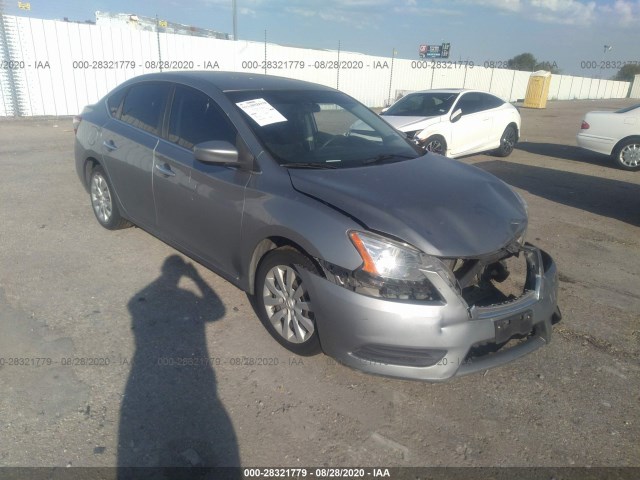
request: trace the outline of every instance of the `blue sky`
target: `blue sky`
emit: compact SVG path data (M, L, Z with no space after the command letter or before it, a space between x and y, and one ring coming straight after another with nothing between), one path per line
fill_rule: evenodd
M610 77L616 73L617 69L593 70L581 68L583 61L640 61L640 0L608 0L602 1L568 0L344 0L238 0L238 35L240 39L263 41L265 28L270 42L312 48L337 49L339 39L343 50L389 56L395 48L400 58L416 59L420 43L438 44L444 41L451 43L451 59L472 60L478 64L488 61L503 61L525 51L533 53L538 59L557 63L563 73ZM17 0L4 0L6 13L53 19L65 17L75 20L95 19L95 10L153 16L158 15L162 19L232 33L231 0L192 0L185 2L174 0L30 0L32 10L28 13L17 9ZM612 45L612 49L605 54L603 45Z

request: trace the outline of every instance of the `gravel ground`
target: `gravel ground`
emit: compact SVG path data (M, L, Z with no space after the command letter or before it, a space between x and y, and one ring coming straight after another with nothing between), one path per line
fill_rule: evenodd
M640 174L618 170L608 158L576 149L575 135L585 111L629 106L630 100L551 102L545 110L522 110L523 132L519 147L508 160L480 154L462 160L491 172L514 186L528 201L531 218L528 239L554 255L560 271L560 305L565 318L555 328L552 344L510 365L438 385L370 376L337 364L325 355L302 359L289 353L272 340L257 319L245 294L203 267L195 264L137 227L109 233L98 225L74 170L71 119L5 119L0 121L0 328L0 466L75 466L240 464L250 466L640 466L640 273ZM169 278L160 271L166 261L181 265L182 278ZM196 366L168 365L170 358L210 358Z

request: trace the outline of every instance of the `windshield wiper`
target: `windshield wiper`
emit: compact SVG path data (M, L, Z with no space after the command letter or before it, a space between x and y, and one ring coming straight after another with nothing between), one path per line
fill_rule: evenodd
M338 167L334 165L325 163L314 162L310 162L304 163L290 163L282 164L280 165L286 168L309 169L337 169Z
M417 156L413 156L405 154L379 154L377 156L363 160L362 165L368 165L373 164L382 163L388 160L399 159L411 159L418 158Z

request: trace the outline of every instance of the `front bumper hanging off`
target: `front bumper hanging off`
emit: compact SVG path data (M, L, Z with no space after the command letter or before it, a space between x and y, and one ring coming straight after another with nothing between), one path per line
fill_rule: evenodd
M417 380L438 381L499 366L532 352L550 341L553 323L560 319L557 298L558 281L556 265L548 254L531 245L522 248L527 262L527 274L531 280L531 288L518 298L508 302L484 307L470 306L436 274L428 277L444 297L443 301L425 303L415 302L409 303L371 297L351 291L309 271L300 272L313 302L320 342L325 353L348 366L370 373ZM519 338L506 345L501 345L513 338Z

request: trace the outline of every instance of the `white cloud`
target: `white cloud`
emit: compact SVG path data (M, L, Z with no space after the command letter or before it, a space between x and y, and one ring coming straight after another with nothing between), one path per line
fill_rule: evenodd
M509 11L513 12L521 10L522 6L522 2L519 0L477 0L468 2L475 5L488 6L496 8L502 10Z
M426 16L432 16L436 18L440 16L460 16L464 14L464 12L458 9L438 8L425 7L421 7L414 5L408 4L404 6L397 6L393 8L393 12L399 14L404 14Z
M640 0L633 1L625 0L617 0L611 5L600 6L600 10L614 22L624 27L635 26L640 20Z
M356 3L361 5L366 3L369 7L375 4L379 6L384 0L352 0L337 2L334 0L326 0L323 6L319 5L317 6L307 4L303 6L288 6L284 7L284 11L295 15L307 18L317 18L329 22L349 24L356 28L361 29L372 25L376 22L381 22L380 15L373 9L369 8L361 13L355 14L357 10Z
M594 20L596 16L596 3L592 1L590 2L582 2L575 0L531 0L530 3L535 18L545 22L578 25L590 25Z
M581 26L602 25L606 27L620 27L635 28L640 20L640 0L460 0L282 0L238 0L239 12L243 15L259 16L261 11L269 11L280 10L296 16L307 18L315 17L324 21L350 24L357 28L378 25L387 21L390 14L398 15L445 16L451 17L466 15L469 6L485 8L506 15L514 15L539 22ZM229 9L231 4L231 0L196 0L206 5Z
M507 14L517 14L522 17L531 19L541 22L571 25L588 26L596 24L603 24L611 26L633 27L640 21L640 0L613 0L603 1L581 0L452 0L448 4L483 6Z

